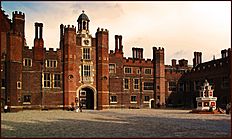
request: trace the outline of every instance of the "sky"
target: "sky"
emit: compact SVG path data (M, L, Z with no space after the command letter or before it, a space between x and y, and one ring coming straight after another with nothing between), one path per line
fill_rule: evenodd
M59 44L60 32L59 28L60 24L77 26L77 20L83 9L90 20L90 33L94 37L98 27L110 30L109 31L109 49L114 51L114 35L122 35L122 39L124 55L126 57L132 57L132 47L140 47L144 49L144 58L152 59L152 47L163 47L165 50L165 64L171 64L171 59L187 59L189 64L192 65L193 54L195 51L202 52L202 62L211 61L214 55L216 59L221 58L221 50L231 48L231 1L173 1L175 2L167 1L163 2L159 1L149 1L145 2L139 1L91 1L83 2L70 1L66 2L62 1L56 2L51 2L47 1L43 2L37 1L36 2L2 1L2 9L5 10L11 20L13 11L22 11L26 15L25 28L25 33L27 44L30 48L33 46L34 36L34 22L43 22L43 34L44 44L47 49L52 48L59 48Z

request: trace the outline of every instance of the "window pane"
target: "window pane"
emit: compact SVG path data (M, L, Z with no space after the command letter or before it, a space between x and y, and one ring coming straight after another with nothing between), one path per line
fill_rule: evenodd
M131 70L132 72L131 68L126 67L124 72L127 73L132 73Z
M139 89L139 80L138 79L134 79L134 89Z
M125 89L129 89L129 85L127 84L129 84L129 80L128 79L124 79L124 87Z
M144 82L144 90L153 90L153 82Z
M50 74L48 73L44 73L44 87L50 87Z
M145 69L145 74L151 74L151 69Z
M109 64L109 73L115 73L115 64Z

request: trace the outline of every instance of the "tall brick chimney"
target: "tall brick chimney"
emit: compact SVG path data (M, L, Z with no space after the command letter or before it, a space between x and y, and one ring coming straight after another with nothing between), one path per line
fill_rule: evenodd
M172 67L176 67L176 59L172 59L171 62L172 60Z
M132 55L133 59L142 59L143 57L143 48L137 48L133 47L132 50Z
M194 52L193 66L193 67L197 66L197 65L202 63L202 53L200 52Z
M221 50L221 54L222 58L225 58L229 56L229 48L228 50L224 49L225 50Z
M118 35L115 35L115 53L118 52L118 48L119 50L118 45Z
M35 31L34 46L34 50L33 52L34 60L39 61L43 61L44 56L43 51L44 47L44 43L42 33L43 35L42 31L43 33L43 24L41 23L37 23L36 21L35 26Z
M122 52L123 50L122 40L122 36L120 34L119 39L119 52Z

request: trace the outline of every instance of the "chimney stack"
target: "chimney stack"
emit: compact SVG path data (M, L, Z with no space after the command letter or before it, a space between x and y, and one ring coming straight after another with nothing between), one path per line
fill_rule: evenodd
M115 35L115 54L118 50L118 35Z
M172 59L171 62L172 60L172 67L176 67L176 59Z

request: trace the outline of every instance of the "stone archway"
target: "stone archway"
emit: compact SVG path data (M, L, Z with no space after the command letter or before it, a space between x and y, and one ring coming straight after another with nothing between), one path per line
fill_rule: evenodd
M149 108L154 108L154 102L155 104L154 99L150 99L149 102L150 100L149 104Z
M95 88L93 86L89 85L84 85L80 86L77 90L76 95L79 100L79 102L83 104L83 109L90 109L94 110L92 109L96 110L97 108L97 92Z

